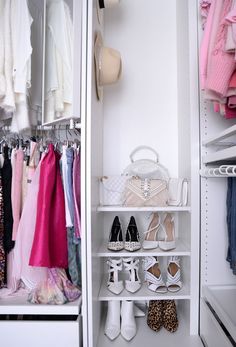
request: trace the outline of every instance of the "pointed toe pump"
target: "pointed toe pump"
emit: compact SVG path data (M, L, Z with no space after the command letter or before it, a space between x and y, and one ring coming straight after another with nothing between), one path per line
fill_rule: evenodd
M125 271L129 273L129 280L125 280L125 286L126 290L132 293L134 293L138 291L141 287L141 280L140 280L138 272L139 268L139 260L134 258L123 258L123 263Z
M122 231L121 224L118 216L116 216L113 221L113 222L110 233L109 238L107 249L114 251L119 251L123 249L124 247Z
M143 249L154 249L158 247L158 242L156 238L157 237L157 233L160 227L160 219L158 213L153 213L152 215L152 219L146 232L144 232L145 236L145 239L142 245Z
M117 295L121 293L124 288L123 283L123 281L119 280L119 271L122 271L122 259L119 259L109 258L107 262L108 266L108 271L109 275L108 277L107 286L108 290Z
M127 228L125 242L125 246L124 248L128 251L132 252L140 249L141 247L140 239L138 230L135 219L132 215L131 217Z
M164 236L162 240L159 240L159 248L165 251L171 250L176 248L175 235L175 229L174 220L173 216L169 213L168 213L164 216L164 220L162 225L162 229L164 233Z

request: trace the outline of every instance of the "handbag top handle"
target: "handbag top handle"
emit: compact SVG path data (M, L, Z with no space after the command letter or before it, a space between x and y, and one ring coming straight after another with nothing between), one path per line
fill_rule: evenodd
M136 160L134 160L134 155L138 152L144 150L148 150L155 154L155 160L158 164L159 158L158 153L152 148L148 146L144 145L143 145L136 147L130 154L130 159L132 163Z

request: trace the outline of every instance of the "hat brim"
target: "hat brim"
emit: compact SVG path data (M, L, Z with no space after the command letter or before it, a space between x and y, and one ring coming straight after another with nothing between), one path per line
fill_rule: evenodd
M99 79L100 73L99 65L100 59L100 51L103 45L103 41L102 37L101 32L98 31L96 34L94 48L94 52L95 70L95 77L96 91L98 100L102 100L103 94L103 88L100 84L100 77Z

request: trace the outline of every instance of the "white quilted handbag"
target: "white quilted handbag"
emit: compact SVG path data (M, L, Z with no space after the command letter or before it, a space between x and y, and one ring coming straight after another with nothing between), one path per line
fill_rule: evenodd
M129 177L130 176L120 175L113 175L109 176L104 176L100 178L100 204L103 205L122 205L123 194L125 187L126 182Z

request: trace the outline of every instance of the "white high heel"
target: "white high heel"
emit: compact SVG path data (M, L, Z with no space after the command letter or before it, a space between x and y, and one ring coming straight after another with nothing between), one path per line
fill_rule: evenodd
M129 280L125 280L125 286L126 290L132 293L134 293L140 289L141 285L141 281L139 277L138 271L139 269L139 259L135 258L123 258L123 264L126 272L127 271L128 272L130 277Z
M145 279L148 283L148 289L155 292L160 293L162 294L167 292L166 284L164 282L162 278L161 272L159 268L159 264L158 260L154 257L152 256L148 256L150 257L145 257L144 262L143 260L144 268ZM155 275L151 272L157 272L160 274L157 276Z
M110 340L115 340L113 339L117 338L120 333L120 301L114 300L110 301L108 301L108 307L106 320L104 333L105 333Z
M174 220L173 216L169 213L168 213L164 215L164 220L162 224L161 225L162 229L164 232L164 240L159 240L159 248L165 251L174 249L176 248L175 237L175 229Z
M148 230L144 232L145 236L145 240L144 240L142 245L143 249L154 249L158 247L158 241L156 240L156 236L160 226L160 219L158 213L154 213L151 215L153 215L152 219L149 225Z
M182 287L181 277L180 270L180 260L178 256L173 256L168 259L167 275L167 280L166 284L168 291L173 292L178 292Z
M132 301L122 301L121 306L121 334L124 339L128 341L130 341L136 334L137 330L136 323L134 315L134 302Z
M108 272L109 274L107 283L107 287L112 293L117 294L117 295L121 293L124 288L123 281L119 281L118 271L121 271L122 269L122 259L120 258L121 259L108 258L107 265L108 263Z

